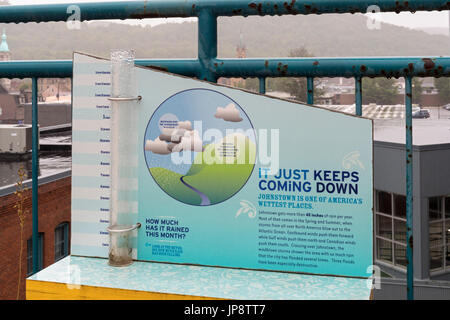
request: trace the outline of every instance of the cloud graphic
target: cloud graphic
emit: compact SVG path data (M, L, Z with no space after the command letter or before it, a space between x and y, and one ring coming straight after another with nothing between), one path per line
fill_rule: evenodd
M199 135L198 130L193 130L195 131L186 131L185 135L182 137L180 143L179 143L172 147L172 152L191 151L201 152L203 149L203 142Z
M187 121L178 121L178 126L177 128L188 130L191 130L191 123L188 119Z
M171 150L169 148L167 143L163 141L161 141L159 137L154 140L155 141L149 140L147 140L145 145L145 149L146 151L150 151L154 153L163 155L170 154L171 152Z
M164 133L160 135L159 138L162 141L171 142L171 136L170 134L166 134Z
M171 134L170 138L170 142L178 143L181 142L181 139L184 135L185 137L186 132L190 132L189 131L183 128L176 128Z
M233 103L229 103L226 107L217 107L217 110L215 115L213 115L217 118L222 119L226 121L233 122L239 122L243 120L240 115L239 111Z
M166 155L167 154L184 151L190 151L203 152L203 142L197 130L192 130L190 121L179 121L177 128L167 129L154 140L147 140L145 146L145 150L158 154Z

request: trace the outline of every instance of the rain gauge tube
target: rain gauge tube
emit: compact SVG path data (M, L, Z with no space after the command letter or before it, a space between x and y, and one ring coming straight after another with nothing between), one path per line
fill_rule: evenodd
M109 254L109 266L126 266L133 263L133 247L135 247L136 231L140 224L136 223L138 203L137 199L138 139L137 123L138 119L138 109L140 97L137 96L137 89L134 62L134 50L113 50L111 54L111 95L109 99L111 103L111 125L110 129L111 159L111 175L110 224L107 229L110 235Z

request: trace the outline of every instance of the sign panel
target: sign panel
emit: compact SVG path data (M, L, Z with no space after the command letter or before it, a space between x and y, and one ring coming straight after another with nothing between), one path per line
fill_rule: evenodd
M137 234L135 257L140 260L349 276L370 277L367 268L372 265L372 120L362 118L182 77L158 71L137 67L138 91L143 98L137 105L140 120L139 127L138 220L142 225ZM108 61L75 53L73 87L73 199L72 254L107 257L108 238L105 230L109 222L108 173L108 125L109 109L104 97L109 93Z
M109 235L105 228L109 225L110 191L110 104L108 100L111 90L111 66L107 61L78 54L74 54L72 101L73 108L72 121L72 180L71 253L77 255L104 257L108 256Z

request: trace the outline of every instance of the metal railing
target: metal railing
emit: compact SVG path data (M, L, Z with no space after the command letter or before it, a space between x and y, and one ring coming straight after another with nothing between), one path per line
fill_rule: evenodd
M69 4L78 8L81 20L164 18L175 17L198 17L198 59L157 60L136 60L137 65L152 67L187 76L214 82L220 77L258 77L260 82L259 92L265 94L265 77L307 77L307 104L314 104L314 95L313 80L317 77L355 77L355 96L356 114L362 116L362 91L361 78L366 77L405 77L406 160L407 274L407 298L413 300L413 253L412 214L413 210L412 169L412 77L450 77L450 57L382 57L360 58L299 58L221 59L217 58L217 16L279 15L345 13L367 13L368 7L377 6L380 12L450 10L450 2L446 0L339 0L277 0L255 1L233 0L150 0L146 1L109 2ZM37 78L42 77L52 78L61 77L72 77L72 60L60 61L22 61L0 62L0 78L32 78L33 134L32 172L33 190L33 271L38 272L38 253L37 249L38 233L37 180L38 157ZM0 23L68 21L68 4L53 4L49 5L0 6Z

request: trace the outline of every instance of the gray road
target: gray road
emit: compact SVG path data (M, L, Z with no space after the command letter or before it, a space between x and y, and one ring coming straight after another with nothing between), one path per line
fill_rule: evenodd
M199 195L202 201L200 204L202 206L207 206L211 204L209 198L203 193L194 187L185 182L183 178L185 177L183 175L181 178L180 176L180 181L186 186L195 192Z

